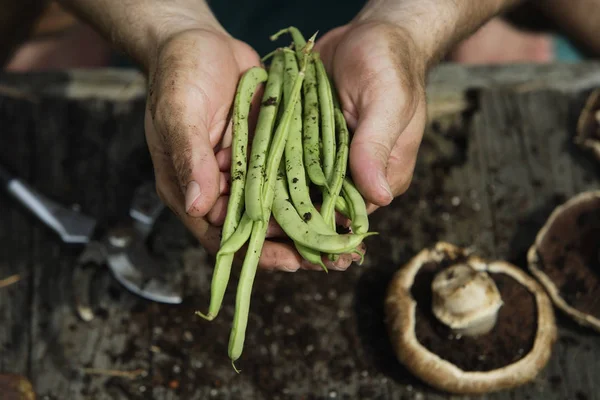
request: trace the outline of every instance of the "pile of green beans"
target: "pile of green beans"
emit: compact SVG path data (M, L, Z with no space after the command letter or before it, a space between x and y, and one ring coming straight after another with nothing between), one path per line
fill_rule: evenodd
M274 218L305 260L320 266L327 272L323 257L334 259L340 254L357 252L362 255L357 249L365 238L376 233L369 231L369 222L365 202L347 174L350 134L338 99L318 53L313 50L316 33L307 42L297 28L289 27L278 32L271 37L274 42L284 33L290 34L293 42L290 46L278 48L262 60L270 60L268 67L254 67L244 72L238 84L233 107L233 135L230 196L211 284L211 295L208 313L195 312L203 318L211 321L218 315L229 279L234 256L242 247L247 246L237 289L234 318L229 344L229 356L236 371L235 362L241 355L243 349L252 289L270 218ZM249 151L249 117L252 100L257 90L265 84L251 147ZM338 233L335 217L335 210L350 220L351 233ZM311 197L311 189L317 189L321 199ZM315 205L316 201L323 202L319 210Z

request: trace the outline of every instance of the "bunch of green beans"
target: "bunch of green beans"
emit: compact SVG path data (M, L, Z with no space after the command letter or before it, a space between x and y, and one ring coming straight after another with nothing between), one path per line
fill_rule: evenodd
M289 27L278 32L270 38L274 41L286 32L291 35L293 42L289 47L278 48L262 60L271 60L268 67L253 67L246 71L239 81L233 107L233 135L230 196L211 284L211 295L208 313L195 312L202 317L211 321L218 315L229 280L234 256L242 247L247 246L237 289L234 318L229 344L229 356L236 371L235 362L241 355L243 349L252 289L267 231L269 220L273 217L305 260L320 266L327 272L323 257L334 259L340 254L357 252L362 255L357 249L365 238L376 233L370 231L365 201L347 175L350 135L340 104L318 53L313 50L316 33L307 42L297 28ZM265 84L253 139L249 150L249 126L248 121L252 99L259 88ZM335 210L350 220L351 233L338 233L335 218ZM311 189L317 189L320 199L311 196ZM321 208L317 210L316 201L321 201Z

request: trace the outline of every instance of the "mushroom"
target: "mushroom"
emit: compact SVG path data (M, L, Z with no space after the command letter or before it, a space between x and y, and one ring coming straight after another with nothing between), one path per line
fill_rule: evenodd
M396 272L388 288L385 302L386 324L396 357L411 373L434 388L457 394L480 394L519 386L532 380L548 362L557 333L552 303L539 283L520 269L506 262L500 261L489 262L472 254L469 250L439 241L433 248L423 250Z
M574 141L577 145L586 150L591 151L594 156L600 160L600 88L597 88L589 95L577 122L577 129Z
M488 333L496 323L498 311L502 304L500 294L492 278L484 271L479 271L467 264L457 264L437 273L432 283L433 304L432 309L434 315L443 323L451 328L454 333L474 336Z
M580 324L600 332L600 261L600 248L598 240L600 233L600 191L587 191L574 196L554 210L538 234L534 243L528 251L528 262L530 271L545 288L556 307Z

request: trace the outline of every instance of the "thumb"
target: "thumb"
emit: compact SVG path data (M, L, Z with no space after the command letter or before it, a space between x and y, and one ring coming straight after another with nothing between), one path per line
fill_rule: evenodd
M171 161L179 187L185 199L185 212L189 215L195 217L203 217L210 211L219 196L220 172L206 121L201 118L198 109L202 109L203 104L199 104L198 98L190 98L180 93L170 102L168 110L163 113L158 109L155 116L155 125L167 156Z
M175 152L172 156L173 162L181 187L185 194L185 209L188 215L196 217L204 216L208 213L215 203L219 196L220 180L220 172L216 158L207 132L196 132L190 131L187 136L188 141L184 148L179 152Z
M357 110L358 120L349 155L352 177L358 189L369 202L379 206L387 206L393 199L393 194L386 176L389 157L396 142L410 121L415 110L413 98L400 87L396 90L388 85L378 85L377 89L366 92Z

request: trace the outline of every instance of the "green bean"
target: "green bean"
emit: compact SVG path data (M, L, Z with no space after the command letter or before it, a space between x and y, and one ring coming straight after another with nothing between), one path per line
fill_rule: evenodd
M314 206L310 197L308 189L303 161L302 130L302 105L299 100L294 110L294 115L290 127L284 152L285 156L285 166L284 173L287 171L287 176L290 193L294 205L300 214L311 225L315 225L316 229L323 229L331 231ZM288 101L291 96L291 92L293 84L298 74L298 68L296 56L292 51L285 51L284 93L284 104L287 105ZM327 269L323 263L319 252L297 243L294 245L302 257L313 263L319 264L327 273ZM282 168L284 163L280 163Z
M278 108L281 100L283 75L284 63L283 52L280 51L275 54L269 70L269 75L263 95L253 141L248 170L248 175L245 190L245 195L246 211L252 220L264 219L263 212L262 197L261 195L264 183L265 164L266 160L272 133L274 126Z
M234 104L233 119L233 137L231 171L231 179L230 194L225 221L223 227L222 241L226 240L232 234L240 220L244 203L244 194L247 166L248 124L248 118L251 102L258 85L266 81L268 77L268 73L265 69L258 67L252 67L242 77L239 85Z
M247 162L248 126L248 118L251 102L255 92L259 85L267 80L268 74L263 68L253 67L244 73L240 80L234 101L233 122L233 136L232 153L230 194L225 221L222 230L221 245L235 232L240 220L243 208L244 192ZM219 312L230 275L234 255L217 259L211 283L211 296L208 314L198 314L209 320L214 319Z
M319 139L319 107L317 89L317 81L314 60L310 59L306 68L306 74L303 88L304 92L304 115L303 119L304 131L303 139L304 155L304 160L310 181L316 185L328 187L327 180L321 166ZM295 27L291 26L282 30L271 36L271 40L275 40L281 35L288 32L292 37L299 59L302 53L301 50L305 45L305 40L301 32Z
M223 266L231 267L235 254L248 240L251 234L253 225L250 217L244 212L237 228L234 232L221 246L216 255L215 265L221 268L218 271L224 275L226 270ZM194 312L196 315L210 321L216 317L220 308L228 280L218 280L217 267L215 271L212 290L213 296L209 308L209 312L205 314L199 311Z
M239 373L239 371L235 366L235 362L242 354L245 338L245 333L247 326L253 284L266 235L268 222L262 221L253 221L253 225L247 253L244 259L237 289L235 305L234 318L229 340L228 353L235 371Z
M336 197L335 210L342 214L345 218L352 219L352 214L348 204L345 199L341 196Z
M267 217L263 220L254 221L248 249L243 263L237 291L233 325L230 336L228 352L234 369L239 372L234 363L241 355L245 338L252 288L257 268L264 243L274 195L274 183L277 179L277 170L280 166L294 110L300 99L300 94L304 77L306 63L303 63L303 68L298 74L294 82L289 102L286 107L273 138L268 157L263 195L265 211L263 215ZM307 58L312 48L315 38L311 38L304 50Z
M217 257L235 253L247 242L252 230L252 220L245 211L236 230L220 247L219 251L217 253Z
M342 189L348 200L347 203L352 210L352 215L351 224L352 230L358 234L367 232L369 228L369 223L368 214L366 209L366 205L362 196L349 178L344 179Z
M281 35L287 33L291 35L293 40L296 51L300 53L305 46L306 45L306 41L299 29L291 25L290 27L282 29L271 36L269 40L273 41L277 40ZM315 35L316 37L316 32Z
M302 104L298 102L294 111L294 118L291 123L289 134L286 144L285 151L285 167L290 195L293 203L298 212L313 228L321 233L335 233L324 220L322 216L314 206L309 193L303 158L302 131ZM285 60L284 99L284 104L288 104L285 99L290 96L291 87L298 73L298 66L293 52L286 52Z
M314 56L318 87L318 94L321 117L322 145L323 170L328 183L330 183L334 165L335 149L335 130L334 109L331 89L328 76L323 63L318 54L314 52Z
M274 217L284 231L293 241L302 245L324 253L333 254L341 254L354 249L361 243L363 239L369 236L378 234L375 232L360 234L349 234L343 235L337 234L327 235L318 233L311 229L309 225L303 220L292 205L285 183L285 176L278 174L275 193L272 210Z
M304 246L298 243L294 243L297 250L302 257L309 262L316 265L320 265L323 270L328 274L328 270L322 260L321 253L319 252Z
M284 152L290 125L291 124L296 104L300 100L301 94L301 90L305 74L306 62L304 62L294 81L289 100L278 126L273 137L268 156L266 168L265 183L263 190L263 216L270 216L271 205L274 195L274 187L278 169ZM314 37L309 40L304 50L306 61L314 43Z
M314 60L311 60L307 66L306 75L304 85L304 108L303 123L304 129L303 136L304 160L310 181L316 185L328 188L329 186L321 165L319 135L319 125L320 119L316 72Z
M336 108L334 111L336 131L338 132L338 148L336 156L335 167L333 173L329 182L330 184L329 196L325 198L322 207L321 212L325 221L331 220L332 218L335 224L335 202L339 195L346 174L348 159L348 142L349 134L344 117L340 109Z

